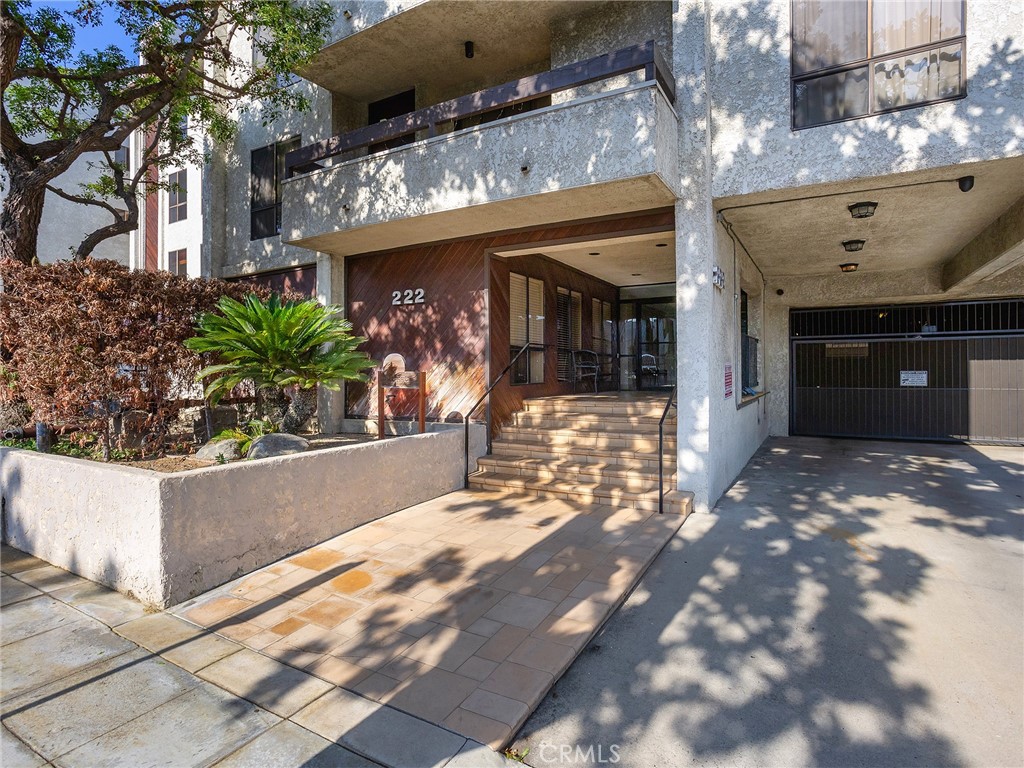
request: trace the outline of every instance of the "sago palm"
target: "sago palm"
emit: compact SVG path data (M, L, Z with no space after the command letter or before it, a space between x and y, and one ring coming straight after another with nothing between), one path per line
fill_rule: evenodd
M282 388L294 386L298 388L281 425L282 431L295 432L316 410L316 385L338 390L340 380L367 380L365 372L374 362L356 348L366 340L351 335L351 324L340 317L341 307L321 305L314 300L282 302L276 294L265 302L251 293L242 303L225 296L217 303L218 313L207 313L200 318L197 327L198 335L186 341L186 346L193 351L214 354L218 361L199 372L197 381L213 377L206 385L205 393L213 405L240 383L250 379L259 388Z

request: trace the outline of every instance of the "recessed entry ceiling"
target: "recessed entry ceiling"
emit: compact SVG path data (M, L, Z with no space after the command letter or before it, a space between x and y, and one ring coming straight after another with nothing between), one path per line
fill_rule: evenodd
M774 199L760 195L751 206L741 197L716 201L715 209L724 215L766 276L775 277L833 273L844 262L858 262L860 271L886 271L931 268L946 262L1024 195L1024 156L898 176L862 179L814 192L831 196L809 199L787 200L785 191ZM856 220L851 217L848 205L864 201L878 202L874 217ZM976 178L972 191L960 192L955 178L969 174ZM865 239L863 250L849 254L843 249L842 241Z
M513 251L502 251L497 255L506 256L530 253L543 255L617 286L632 286L671 282L675 282L675 252L673 231L667 231L581 242L562 244L539 248L535 246Z
M373 101L427 81L435 94L446 94L457 86L462 86L458 95L465 92L466 83L488 84L504 82L506 74L534 64L546 62L550 59L550 25L559 18L586 13L601 4L593 0L489 0L485 3L462 0L439 0L415 6L324 49L302 73L304 77L328 89L358 101ZM465 41L474 41L473 59L465 58Z

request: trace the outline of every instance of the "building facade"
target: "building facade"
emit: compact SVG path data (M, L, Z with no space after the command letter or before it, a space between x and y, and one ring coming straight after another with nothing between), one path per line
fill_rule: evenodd
M677 486L693 492L698 510L712 505L767 436L785 434L1024 443L1024 7L990 0L847 0L680 0L670 1L339 2L332 40L289 87L306 89L314 108L267 125L240 108L237 139L230 148L210 146L207 165L183 170L187 200L154 194L132 246L132 265L237 279L257 279L343 306L374 359L427 372L430 420L460 422L487 387L526 348L486 405L496 431L530 397L572 393L580 350L594 353L601 390L678 392ZM359 428L376 418L376 398L360 385L321 401L321 426L333 430ZM387 404L395 417L416 406L398 397Z

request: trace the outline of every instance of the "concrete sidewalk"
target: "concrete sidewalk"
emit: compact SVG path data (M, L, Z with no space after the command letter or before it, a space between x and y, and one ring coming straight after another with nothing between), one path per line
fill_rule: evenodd
M507 765L506 760L488 748L442 728L367 699L164 613L147 614L139 603L5 546L2 550L0 692L2 723L2 765L6 768L129 766L176 766L369 768L373 766L471 768Z

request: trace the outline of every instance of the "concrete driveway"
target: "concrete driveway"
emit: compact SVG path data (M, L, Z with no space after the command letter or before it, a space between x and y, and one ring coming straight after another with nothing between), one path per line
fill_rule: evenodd
M527 722L514 743L531 765L706 766L1024 766L1024 450L1004 448L788 438L770 440L761 448L711 515L692 515L603 632L596 637Z

